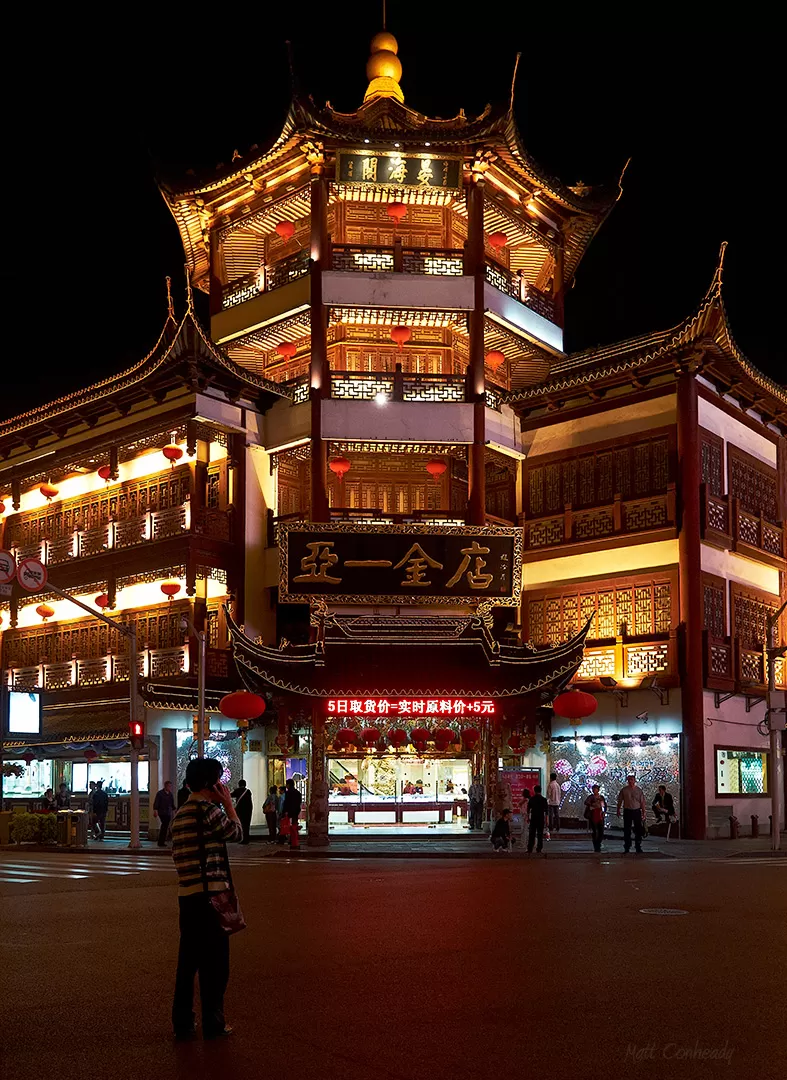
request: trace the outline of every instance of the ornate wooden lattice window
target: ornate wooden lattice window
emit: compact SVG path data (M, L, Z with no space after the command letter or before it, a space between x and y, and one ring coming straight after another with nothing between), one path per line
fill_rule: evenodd
M730 616L732 635L738 637L742 648L753 651L759 651L763 649L766 640L767 622L768 615L778 609L780 602L778 597L760 590L734 582L730 583Z
M723 484L723 468L724 446L722 437L704 429L700 429L700 446L702 483L706 485L707 491L713 495L720 496L724 495Z
M570 454L533 461L527 467L526 496L528 516L534 517L561 512L567 504L577 508L611 503L617 494L623 499L663 494L674 477L674 443L671 429L660 429L644 440L641 436L621 443L602 443L591 450L578 450Z
M737 498L741 507L750 513L758 515L761 513L768 521L775 522L780 521L778 486L778 475L776 470L732 444L728 444L727 450L728 468L728 490L731 496Z
M611 639L617 637L651 637L668 634L677 621L677 607L673 619L673 600L677 604L676 574L668 571L662 578L622 578L600 583L586 583L565 587L557 592L540 592L527 595L524 600L526 636L536 645L556 644L573 637L588 618L593 617L588 640Z
M727 636L726 582L724 578L704 572L702 574L704 619L703 627L712 638L723 639Z
M112 520L123 520L139 516L147 511L153 511L183 504L190 492L190 469L188 465L182 465L157 476L111 486L102 491L39 509L14 515L7 523L6 543L13 545L25 546L40 543L43 539L55 540L69 538L76 529L87 530L108 524Z
M400 454L384 457L378 454L357 454L352 456L352 469L342 482L332 478L328 484L329 506L357 510L379 510L385 513L408 513L425 510L441 511L447 509L449 477L448 470L436 484L425 471L426 459L421 455Z

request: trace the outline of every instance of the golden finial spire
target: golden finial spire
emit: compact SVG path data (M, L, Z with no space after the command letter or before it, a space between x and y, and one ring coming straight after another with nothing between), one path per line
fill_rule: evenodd
M170 276L166 276L167 307L168 311L168 317L174 320L175 316L174 308L171 289L171 284L172 280Z
M370 48L371 54L366 66L366 74L370 81L364 97L364 103L384 97L394 98L402 104L405 100L399 83L402 73L402 65L398 58L398 44L393 34L384 30L373 37Z

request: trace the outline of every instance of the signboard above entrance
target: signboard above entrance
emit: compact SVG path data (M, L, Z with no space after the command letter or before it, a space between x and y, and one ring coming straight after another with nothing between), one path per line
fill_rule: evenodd
M285 602L305 602L314 597L343 604L434 605L476 604L484 601L507 605L518 604L521 591L521 530L512 527L427 525L283 524L279 525L280 577L280 601Z
M396 151L377 151L365 149L337 151L337 181L344 183L357 183L379 187L393 187L436 188L443 190L460 190L462 181L462 162L460 158L443 157L429 154L407 154Z

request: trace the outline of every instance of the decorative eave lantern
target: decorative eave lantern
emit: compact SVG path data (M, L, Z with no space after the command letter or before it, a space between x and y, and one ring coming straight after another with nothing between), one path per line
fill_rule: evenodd
M492 371L494 373L496 373L505 361L505 356L500 350L491 350L485 357L485 361Z
M405 728L395 728L390 731L388 738L391 745L397 750L401 749L407 745L409 741L409 737Z
M406 204L400 201L395 201L388 204L387 209L387 213L390 218L396 221L397 225L401 223L401 220L407 215L407 208Z
M41 485L39 488L40 493L49 501L50 501L58 495L59 489L50 483L48 482Z
M265 700L258 695L246 690L237 690L223 697L219 703L219 708L222 714L229 719L234 720L241 735L241 747L242 753L246 752L247 746L246 742L248 729L251 721L259 717L265 712L266 706Z
M422 752L426 750L427 744L432 738L431 732L427 728L421 727L416 727L411 734L411 740L413 745L417 751Z
M375 727L366 727L361 729L360 734L364 744L368 749L372 749L376 743L378 743L381 738L381 730Z
M160 586L160 590L168 599L171 602L176 595L181 591L181 584L175 581L165 581Z
M112 474L112 470L110 465L102 465L97 471L99 477L103 480L108 483L110 481Z
M496 251L501 249L506 246L508 242L508 238L505 232L501 231L497 231L491 234L490 234L488 238L490 246Z
M399 350L402 351L404 344L408 342L412 335L412 329L408 326L399 325L391 328L390 335L392 340L396 343Z
M346 458L342 457L333 458L329 463L329 468L338 478L341 483L346 473L350 471L351 465L350 461Z
M171 468L174 469L175 465L183 456L184 450L175 443L176 432L172 432L172 442L166 445L161 449L164 456L171 464Z
M554 701L552 707L555 714L562 718L574 721L577 725L581 725L583 719L589 717L596 711L598 703L596 698L592 695L577 689L573 689L560 694Z
M443 476L447 469L447 464L443 461L439 459L432 459L426 463L426 470L437 484L442 476Z
M338 730L333 741L334 748L341 750L350 748L358 745L358 735L352 728L343 727Z
M97 607L101 609L106 609L109 605L109 597L107 593L102 593L95 597L94 602Z
M6 506L4 501L0 500L0 515L4 514L5 512Z
M275 227L275 231L279 238L286 242L293 238L295 231L295 225L292 221L284 220L277 223Z
M22 756L22 758L25 762L26 766L29 767L35 758L35 754L28 749Z
M98 754L94 748L89 747L85 750L84 755L85 759L89 764L93 762L98 758Z
M433 740L438 751L446 752L449 746L456 742L456 733L450 728L437 728L433 733Z
M55 610L47 604L43 603L36 607L36 612L42 619L45 622L55 615Z
M465 749L472 751L476 746L480 739L480 733L477 728L472 727L462 729L462 743Z
M285 341L277 345L275 351L278 354L287 361L291 360L297 351L297 346L295 342Z

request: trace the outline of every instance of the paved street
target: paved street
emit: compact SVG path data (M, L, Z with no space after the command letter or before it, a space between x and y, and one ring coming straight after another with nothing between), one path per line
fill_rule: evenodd
M40 1080L44 1074L106 1078L221 1075L235 1080L287 1074L301 1080L350 1075L369 1080L403 1077L586 1076L776 1078L785 1051L783 1020L769 1021L770 1002L782 1012L786 945L787 860L764 858L526 858L291 860L252 846L234 857L235 877L250 928L234 939L227 1014L238 1034L219 1044L174 1044L169 1037L169 1005L177 946L175 876L166 854L0 853L0 895L3 1073L14 1080ZM683 915L642 914L647 908L683 910Z

